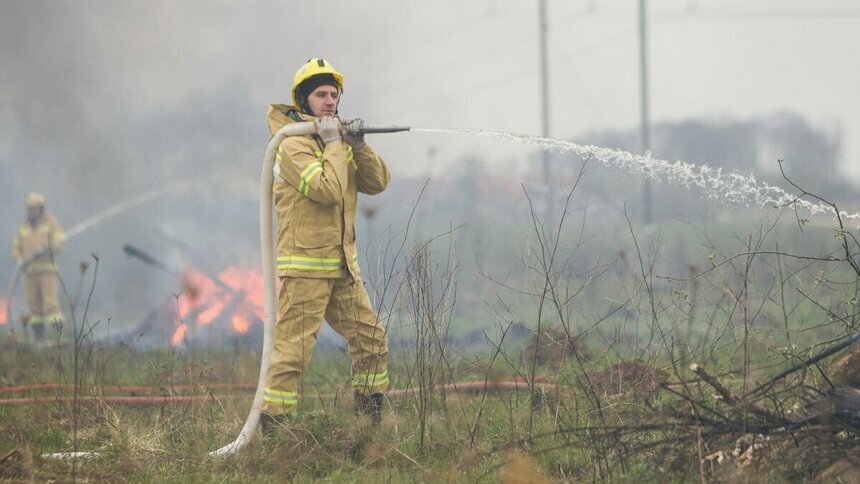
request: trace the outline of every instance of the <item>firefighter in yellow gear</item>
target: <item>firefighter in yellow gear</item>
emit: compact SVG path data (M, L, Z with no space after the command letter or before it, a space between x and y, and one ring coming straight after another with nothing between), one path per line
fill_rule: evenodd
M271 104L268 114L269 129L273 134L289 122L315 121L316 135L286 137L276 153L274 194L278 223L277 248L277 270L281 283L274 346L268 367L261 421L265 434L296 412L301 376L308 364L323 320L346 339L351 365L351 381L354 392L356 413L368 413L374 423L379 423L384 392L388 386L388 345L384 325L372 306L360 275L356 245L355 222L358 191L372 196L383 191L389 182L390 173L383 159L362 139L345 130L336 116L344 78L325 59L311 59L296 72L292 88L293 105Z
M21 224L13 242L12 257L23 273L24 281L25 300L29 308L29 323L32 327L37 343L42 342L45 338L45 325L50 324L59 329L64 321L58 298L58 282L57 269L54 262L56 256L64 248L65 234L62 226L56 217L46 211L44 195L32 191L25 199L26 211L26 218Z

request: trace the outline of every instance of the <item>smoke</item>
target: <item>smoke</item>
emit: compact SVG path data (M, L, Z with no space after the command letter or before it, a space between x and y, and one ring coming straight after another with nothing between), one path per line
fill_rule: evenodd
M83 27L81 11L63 3L54 3L4 2L0 23L4 39L0 43L0 86L5 115L0 120L0 142L4 172L12 175L4 177L2 193L15 196L13 200L3 200L4 206L19 208L22 194L31 189L43 191L53 200L61 198L75 204L83 202L93 204L93 191L65 188L85 180L96 181L118 173L118 169L99 163L103 156L117 156L110 143L98 128L99 91L97 69L93 56L86 54L93 51L93 41ZM86 171L95 177L74 176Z
M169 13L177 13L174 23L191 13L164 10L162 2L97 2L80 9L71 2L3 2L0 24L3 39L0 43L0 95L5 113L0 120L0 161L9 177L4 177L3 193L12 198L6 206L18 207L22 195L33 188L44 192L64 219L75 219L119 201L125 195L150 188L149 183L158 183L191 173L185 165L223 145L248 134L248 130L231 127L224 120L248 118L245 113L237 113L236 94L224 95L230 80L220 76L217 86L194 80L211 78L205 65L182 65L184 59L199 59L203 62L212 57L188 47L181 57L159 63L160 69L152 69L154 56L169 55L171 46L181 46L186 35L169 25L149 36L142 33L167 19ZM194 123L208 134L205 140L196 132L193 140L185 140L188 125ZM207 40L213 37L196 29L206 49L218 49ZM188 101L187 91L207 87L192 103ZM202 151L178 147L195 143ZM206 160L211 170L213 159ZM188 71L199 69L194 76Z
M68 1L0 2L0 167L5 175L0 178L0 250L8 255L16 227L23 215L23 198L31 189L45 193L49 210L57 215L67 228L128 199L177 182L206 180L206 187L164 197L108 220L71 241L60 259L61 274L72 289L77 285L78 262L93 253L101 259L93 319L111 318L132 321L178 289L178 282L128 261L121 252L122 244L131 240L181 263L198 263L215 270L232 263L256 260L256 192L259 162L266 139L265 104L251 97L253 89L229 63L231 52L241 52L247 45L231 46L232 39L214 19L228 15L229 4L173 6L172 2L89 2L86 9ZM11 274L13 266L9 257L0 258L0 274ZM169 232L187 246L180 250L162 236ZM261 9L235 25L250 27L250 19L263 13Z

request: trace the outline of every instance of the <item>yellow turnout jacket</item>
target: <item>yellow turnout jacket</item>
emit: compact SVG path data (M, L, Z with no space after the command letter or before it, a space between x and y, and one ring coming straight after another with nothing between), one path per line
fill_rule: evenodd
M13 242L12 257L18 263L25 262L32 258L34 258L23 271L28 274L57 271L52 261L51 251L55 257L63 248L65 241L65 233L58 219L54 215L45 212L34 227L27 220L23 221ZM50 251L46 250L50 245Z
M273 189L278 221L277 252L277 267L279 276L318 278L337 278L349 275L357 279L360 275L355 238L355 222L358 192L374 195L383 191L389 182L390 173L383 159L368 145L355 152L345 143L332 143L326 147L316 135L286 137L279 146L274 167L275 181ZM269 129L273 134L288 123L314 120L291 106L276 104L270 106L268 114Z

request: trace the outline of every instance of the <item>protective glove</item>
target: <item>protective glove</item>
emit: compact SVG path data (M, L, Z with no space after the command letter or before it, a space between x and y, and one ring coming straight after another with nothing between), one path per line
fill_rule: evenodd
M329 117L324 117L322 118L318 118L314 121L317 133L324 143L328 144L333 142L342 140L340 122L337 118Z
M341 125L341 134L344 142L353 148L353 151L361 150L365 146L364 137L362 130L364 123L363 119L357 118L347 122L349 123L346 125Z

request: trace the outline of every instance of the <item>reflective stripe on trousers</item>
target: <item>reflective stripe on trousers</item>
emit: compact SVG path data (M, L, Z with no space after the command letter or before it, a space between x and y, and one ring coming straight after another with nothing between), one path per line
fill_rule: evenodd
M279 256L277 259L277 269L292 269L312 271L321 271L328 272L337 271L343 269L343 258L328 258L310 257L290 255L291 256Z

